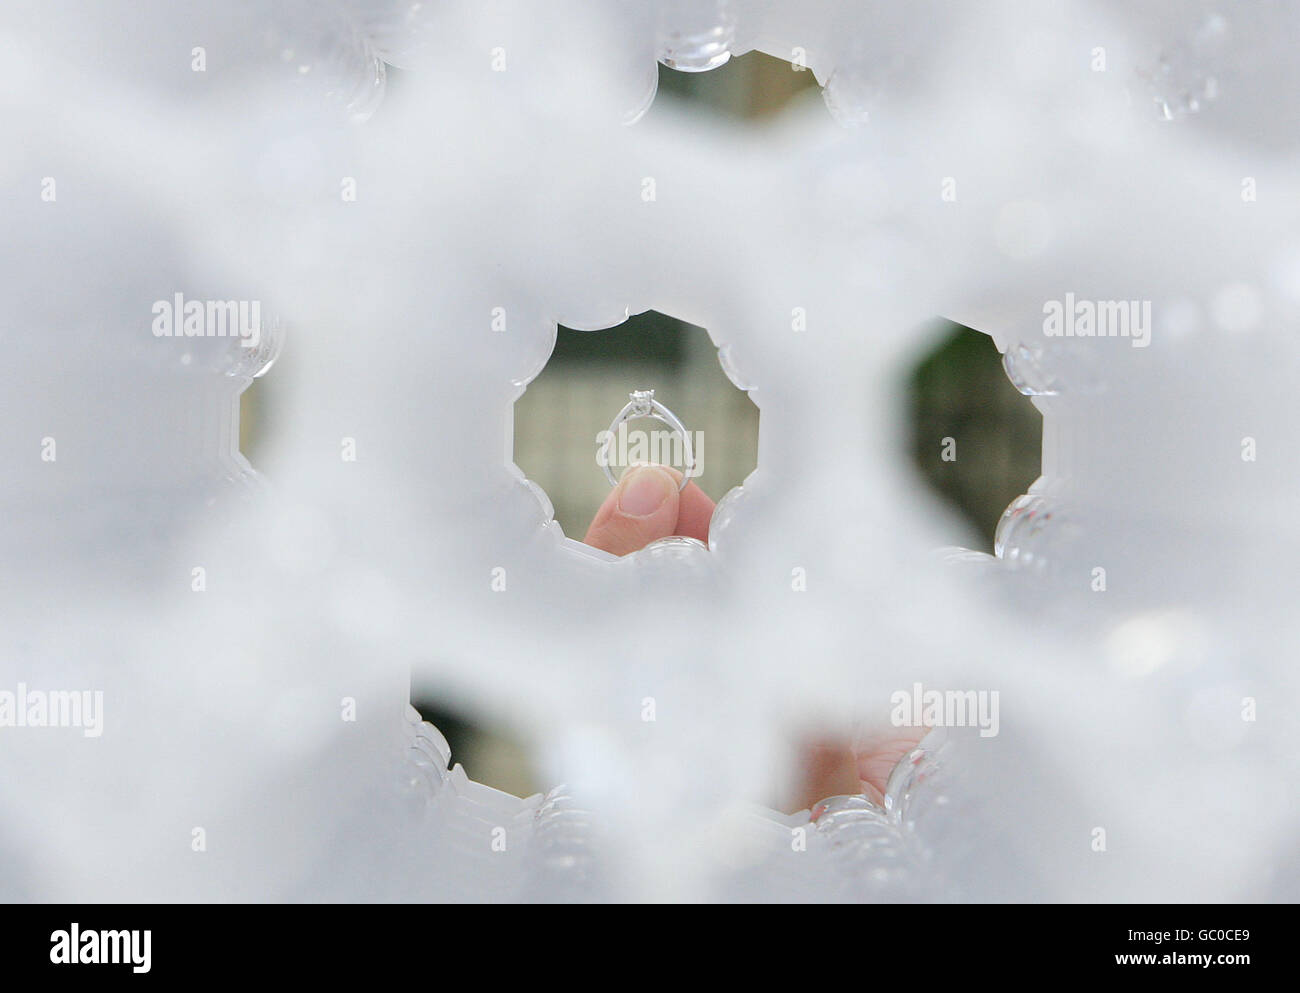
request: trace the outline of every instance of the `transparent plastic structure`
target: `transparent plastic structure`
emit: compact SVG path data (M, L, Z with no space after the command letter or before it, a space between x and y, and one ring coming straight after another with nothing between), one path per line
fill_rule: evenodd
M1297 685L1300 439L1291 391L1300 369L1300 176L1291 6L1039 4L645 3L18 3L0 15L0 267L4 445L0 661L0 895L12 900L1295 900ZM512 464L512 406L551 356L557 326L604 329L651 308L709 329L726 374L762 410L757 470L718 502L707 547L670 539L617 559L563 534L542 491ZM942 547L951 531L901 457L900 373L928 344L917 330L938 314L988 333L1044 418L1043 477L1004 514L994 554ZM897 763L881 802L843 795L791 816L763 806L791 760L785 729L810 717L831 728L888 723L892 698L917 686L1000 694L1000 730L939 726ZM658 70L712 71L753 50L813 73L825 96L752 131L681 113L654 95ZM413 670L475 716L508 722L526 737L555 787L523 799L474 782L408 702ZM277 388L259 473L239 451L239 397L259 374ZM206 308L189 334L185 301L257 304L256 335L214 334ZM65 727L29 708L75 692L101 701Z

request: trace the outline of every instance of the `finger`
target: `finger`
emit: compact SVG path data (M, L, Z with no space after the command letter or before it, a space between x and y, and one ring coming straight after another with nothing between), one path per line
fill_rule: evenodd
M861 792L862 787L858 777L856 757L848 742L829 739L803 743L799 752L799 777L793 801L786 812L813 808L821 801L831 796L855 795Z
M707 544L710 524L715 504L694 481L690 481L680 492L677 524L672 534L696 539ZM665 465L664 470L672 475L679 487L684 473L673 467Z
M680 476L675 477L665 467L656 465L635 465L630 467L599 509L584 539L587 544L619 556L635 551L659 539L676 533L679 508L678 484Z
M877 735L858 742L855 747L857 768L857 773L863 784L865 794L881 803L890 776L900 760L913 750L930 729L925 727L893 729L890 733Z
M692 480L681 492L679 504L676 534L697 539L707 544L711 519L715 508L715 503Z

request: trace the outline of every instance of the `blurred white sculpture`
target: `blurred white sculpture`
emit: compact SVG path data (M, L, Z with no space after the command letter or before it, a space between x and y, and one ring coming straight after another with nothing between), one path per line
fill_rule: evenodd
M17 3L0 26L5 379L4 590L0 690L103 691L102 734L66 727L0 726L0 892L9 899L1292 899L1295 757L1298 440L1289 389L1299 371L1300 267L1294 69L1285 52L1242 42L1284 36L1297 15L1282 3L1189 18L1175 3L1136 19L1120 4L846 7L831 3L429 4L351 1L328 4ZM758 470L718 503L708 544L671 539L619 560L566 537L511 457L511 407L551 356L557 326L603 329L651 307L707 328L728 376L762 409ZM901 458L900 378L937 313L990 333L1044 418L1043 478L1003 517L995 554L926 555L952 534ZM939 728L894 770L883 806L846 796L790 817L760 807L788 760L782 731L797 721L886 723L893 697L918 686L1001 694L1000 731ZM756 49L814 72L833 114L802 106L751 133L653 108L657 62L700 72ZM524 800L472 782L406 702L413 666L470 712L514 722L565 786ZM292 327L265 459L279 468L268 488L238 452L238 395L277 358L283 325ZM257 337L215 333L209 308L189 316L183 300L259 304ZM379 116L386 61L411 70ZM154 321L180 293L178 334L158 335ZM1192 69L1158 53L1191 37Z

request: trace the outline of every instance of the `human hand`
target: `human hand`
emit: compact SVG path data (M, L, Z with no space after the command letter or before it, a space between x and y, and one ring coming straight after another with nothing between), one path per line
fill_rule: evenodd
M679 491L683 473L675 468L654 464L636 464L630 466L596 513L584 539L585 543L618 556L626 555L662 538L675 535L695 538L707 544L709 526L715 503L692 481Z
M926 727L902 727L882 730L853 742L828 736L806 740L800 748L799 781L785 808L788 812L813 808L826 797L842 795L862 795L882 806L888 780L897 763L912 750L929 731Z

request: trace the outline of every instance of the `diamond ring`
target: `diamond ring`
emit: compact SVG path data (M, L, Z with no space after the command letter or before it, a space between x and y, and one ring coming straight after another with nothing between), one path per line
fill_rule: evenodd
M669 425L682 439L685 465L679 490L684 489L695 466L694 452L690 435L676 415L654 398L654 389L631 391L630 400L614 418L598 452L597 458L611 486L616 486L618 481L611 470L609 463L609 450L620 424L629 420L650 417Z

